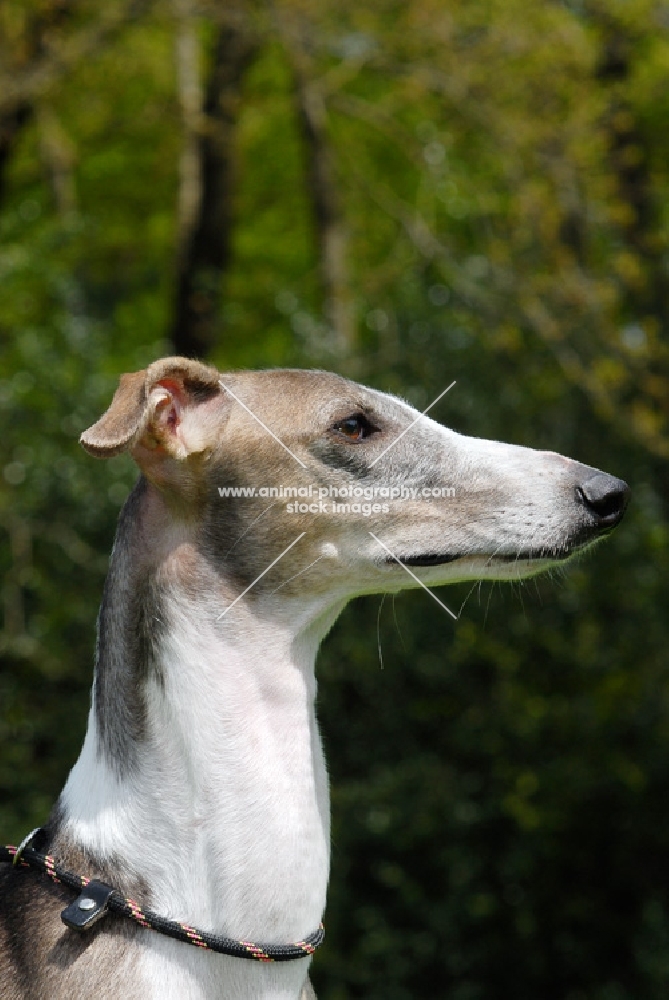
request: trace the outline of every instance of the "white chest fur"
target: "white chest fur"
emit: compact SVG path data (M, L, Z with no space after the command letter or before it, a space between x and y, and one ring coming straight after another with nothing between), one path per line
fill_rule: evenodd
M297 942L317 928L323 913L329 866L329 813L327 779L315 716L314 638L291 635L273 626L270 637L249 617L241 615L221 628L209 614L209 626L181 605L162 644L160 674L146 680L147 732L134 767L122 775L99 751L93 712L83 750L61 797L70 838L106 857L117 856L138 872L151 888L151 907L167 917L238 939L271 943ZM148 933L140 961L145 995L167 1000L296 999L306 976L309 960L267 966L215 955Z

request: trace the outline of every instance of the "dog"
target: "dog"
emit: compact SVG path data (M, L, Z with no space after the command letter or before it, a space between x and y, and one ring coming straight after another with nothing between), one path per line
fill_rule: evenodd
M224 374L198 361L169 357L122 378L108 411L80 437L85 450L102 459L128 450L142 472L121 513L100 609L91 707L83 749L44 828L0 867L0 994L4 1000L126 1000L305 1000L314 996L307 974L325 904L329 867L329 802L327 777L316 719L314 662L319 644L347 602L356 595L469 580L518 580L562 563L614 528L624 513L630 491L623 481L557 454L459 435L394 397L322 371L277 370ZM212 937L232 939L252 960L205 945ZM152 928L149 912L183 931L180 941ZM270 961L272 944L298 950L292 961ZM127 916L105 911L112 888ZM89 911L100 918L91 929L77 930ZM77 875L77 887L67 886L63 870Z

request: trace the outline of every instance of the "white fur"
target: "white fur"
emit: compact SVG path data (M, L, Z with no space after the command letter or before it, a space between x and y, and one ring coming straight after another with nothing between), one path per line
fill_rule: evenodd
M175 598L169 611L174 627L167 640L163 658L165 685L152 681L149 688L151 732L141 751L138 772L120 781L98 750L93 712L82 754L62 793L68 833L73 841L108 856L117 854L132 863L151 886L154 909L167 917L234 938L274 943L299 941L317 928L324 909L329 865L329 816L327 779L314 710L316 687L313 668L319 633L327 629L331 617L292 634L287 628L254 618L242 604L219 624L209 601L204 609ZM175 945L157 934L146 934L141 964L144 980L136 995L163 1000L201 1000L205 998L295 1000L306 977L309 960L267 966Z

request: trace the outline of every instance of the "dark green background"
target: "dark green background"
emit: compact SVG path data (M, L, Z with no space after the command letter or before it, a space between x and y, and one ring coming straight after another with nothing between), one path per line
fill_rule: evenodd
M333 861L325 947L313 966L320 999L432 1000L663 1000L669 994L669 828L668 411L669 5L660 2L483 0L246 5L204 5L72 0L7 0L0 12L0 433L3 630L0 636L0 841L13 842L44 819L78 752L86 722L96 613L117 513L135 474L129 458L96 463L79 449L77 436L107 405L119 375L173 351L176 269L184 266L213 307L201 353L220 367L317 366L331 368L424 406L457 378L431 415L462 432L556 450L627 479L634 501L619 531L563 573L523 585L454 586L439 595L462 615L456 624L423 592L354 601L326 641L319 662L321 723L332 777ZM249 51L227 88L229 174L218 197L225 210L227 253L200 266L179 256L179 165L187 139L174 56L183 37L196 41L205 83L216 66L216 39L242 38ZM327 284L314 162L320 155L328 168L320 180L340 229L346 273L339 285ZM327 323L328 306L339 294L351 305L351 327L343 338ZM320 109L320 133L309 137L299 105L306 92Z

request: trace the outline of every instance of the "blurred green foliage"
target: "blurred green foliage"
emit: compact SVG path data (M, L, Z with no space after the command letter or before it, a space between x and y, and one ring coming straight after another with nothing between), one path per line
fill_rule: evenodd
M462 1000L664 1000L669 990L669 828L668 411L669 5L651 0L521 3L517 0L376 0L365 5L281 1L271 7L250 2L240 10L257 38L257 53L243 80L237 138L232 263L219 279L223 295L214 361L220 368L293 364L331 367L426 406L453 378L459 382L432 414L460 431L562 452L626 478L633 487L634 503L617 534L563 574L521 587L455 585L442 596L462 616L456 625L422 593L355 601L325 643L320 662L320 713L332 778L334 834L327 945L313 967L321 1000L435 998ZM172 350L166 339L172 301L183 128L174 59L179 4L109 1L103 14L91 1L8 0L0 12L0 138L9 136L0 169L0 411L2 415L0 516L4 619L0 642L0 830L8 843L43 821L78 751L87 716L95 616L117 511L136 474L127 458L97 464L80 452L76 437L107 406L118 376ZM308 157L295 109L295 37L304 71L324 102L356 317L356 339L342 351L323 318L313 209L306 180ZM205 71L215 8L203 3L195 12ZM41 47L33 44L34 23L47 15L54 20ZM25 105L30 113L13 135L12 109Z

